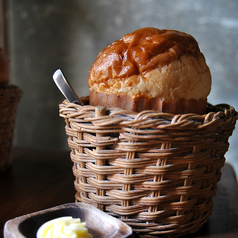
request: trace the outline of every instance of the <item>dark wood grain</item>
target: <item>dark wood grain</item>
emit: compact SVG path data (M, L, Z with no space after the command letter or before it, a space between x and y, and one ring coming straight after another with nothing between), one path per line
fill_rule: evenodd
M74 202L74 196L75 192L73 183L74 179L72 171L72 164L68 151L50 151L31 149L14 149L13 156L13 163L11 169L4 173L0 174L0 237L3 237L3 227L6 221L14 218L20 216L66 203ZM229 238L238 237L238 196L237 183L233 169L229 164L226 164L222 170L222 178L218 185L218 191L214 199L214 204L213 211L208 223L199 231L195 234L183 237L200 238L216 237L221 238L225 237Z
M74 179L72 172L72 162L70 161L69 152L50 151L46 151L27 149L15 149L13 155L13 163L11 169L5 173L0 175L0 226L1 238L3 235L3 226L6 221L15 217L20 216L66 203L74 202L74 194L75 192L73 183Z

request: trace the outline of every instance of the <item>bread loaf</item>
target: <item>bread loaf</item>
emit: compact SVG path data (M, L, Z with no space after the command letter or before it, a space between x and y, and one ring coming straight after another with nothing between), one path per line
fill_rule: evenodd
M197 41L191 35L181 32L173 30L161 30L154 28L142 28L123 36L121 40L116 41L101 51L91 67L89 74L88 82L90 93L90 105L103 105L109 107L120 107L125 109L139 112L145 110L156 110L161 112L178 113L195 113L202 114L206 112L207 102L207 98L211 89L211 76L209 68L206 63L204 56L200 51Z

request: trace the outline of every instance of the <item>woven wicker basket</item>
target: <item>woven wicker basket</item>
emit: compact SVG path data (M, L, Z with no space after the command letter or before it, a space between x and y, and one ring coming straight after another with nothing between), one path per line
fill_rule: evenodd
M170 114L153 111L144 111L140 113L135 113L119 109L104 110L105 108L87 105L87 98L80 98L85 102L84 106L76 105L65 100L60 106L60 116L65 118L69 146L71 150L71 158L74 164L73 171L75 178L76 202L85 202L93 205L124 221L143 237L158 236L178 236L197 231L208 219L212 210L213 198L217 190L217 183L222 175L220 171L225 161L224 155L229 146L228 139L233 132L238 115L234 108L228 105L208 106L208 113L204 115L187 114L179 115Z
M8 86L8 87L0 89L0 171L3 171L7 169L11 164L12 156L11 158L12 151L12 147L14 135L15 122L17 109L18 104L22 95L22 92L20 88L16 86L12 85Z

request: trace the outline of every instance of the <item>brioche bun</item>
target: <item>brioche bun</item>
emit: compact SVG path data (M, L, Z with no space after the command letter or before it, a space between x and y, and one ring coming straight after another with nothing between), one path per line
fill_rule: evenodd
M142 28L124 36L121 40L116 41L100 52L94 63L91 67L89 74L88 82L90 93L90 105L103 105L109 107L120 107L131 111L155 110L163 112L178 113L187 113L192 112L202 114L206 112L207 98L211 89L211 74L204 57L200 50L197 42L191 35L181 32L173 30L161 30L154 28Z

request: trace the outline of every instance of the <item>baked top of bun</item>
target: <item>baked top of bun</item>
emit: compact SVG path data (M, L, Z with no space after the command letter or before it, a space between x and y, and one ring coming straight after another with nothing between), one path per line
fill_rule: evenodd
M10 80L10 60L8 56L2 48L0 48L0 84L5 84L9 82Z
M204 57L200 50L197 41L191 35L181 32L173 30L150 28L145 28L139 29L127 35L123 36L121 40L116 41L101 51L90 69L88 81L90 91L94 91L108 93L113 93L117 95L128 95L132 97L146 97L151 98L158 97L164 99L197 99L206 98L210 92L211 88L211 74Z

